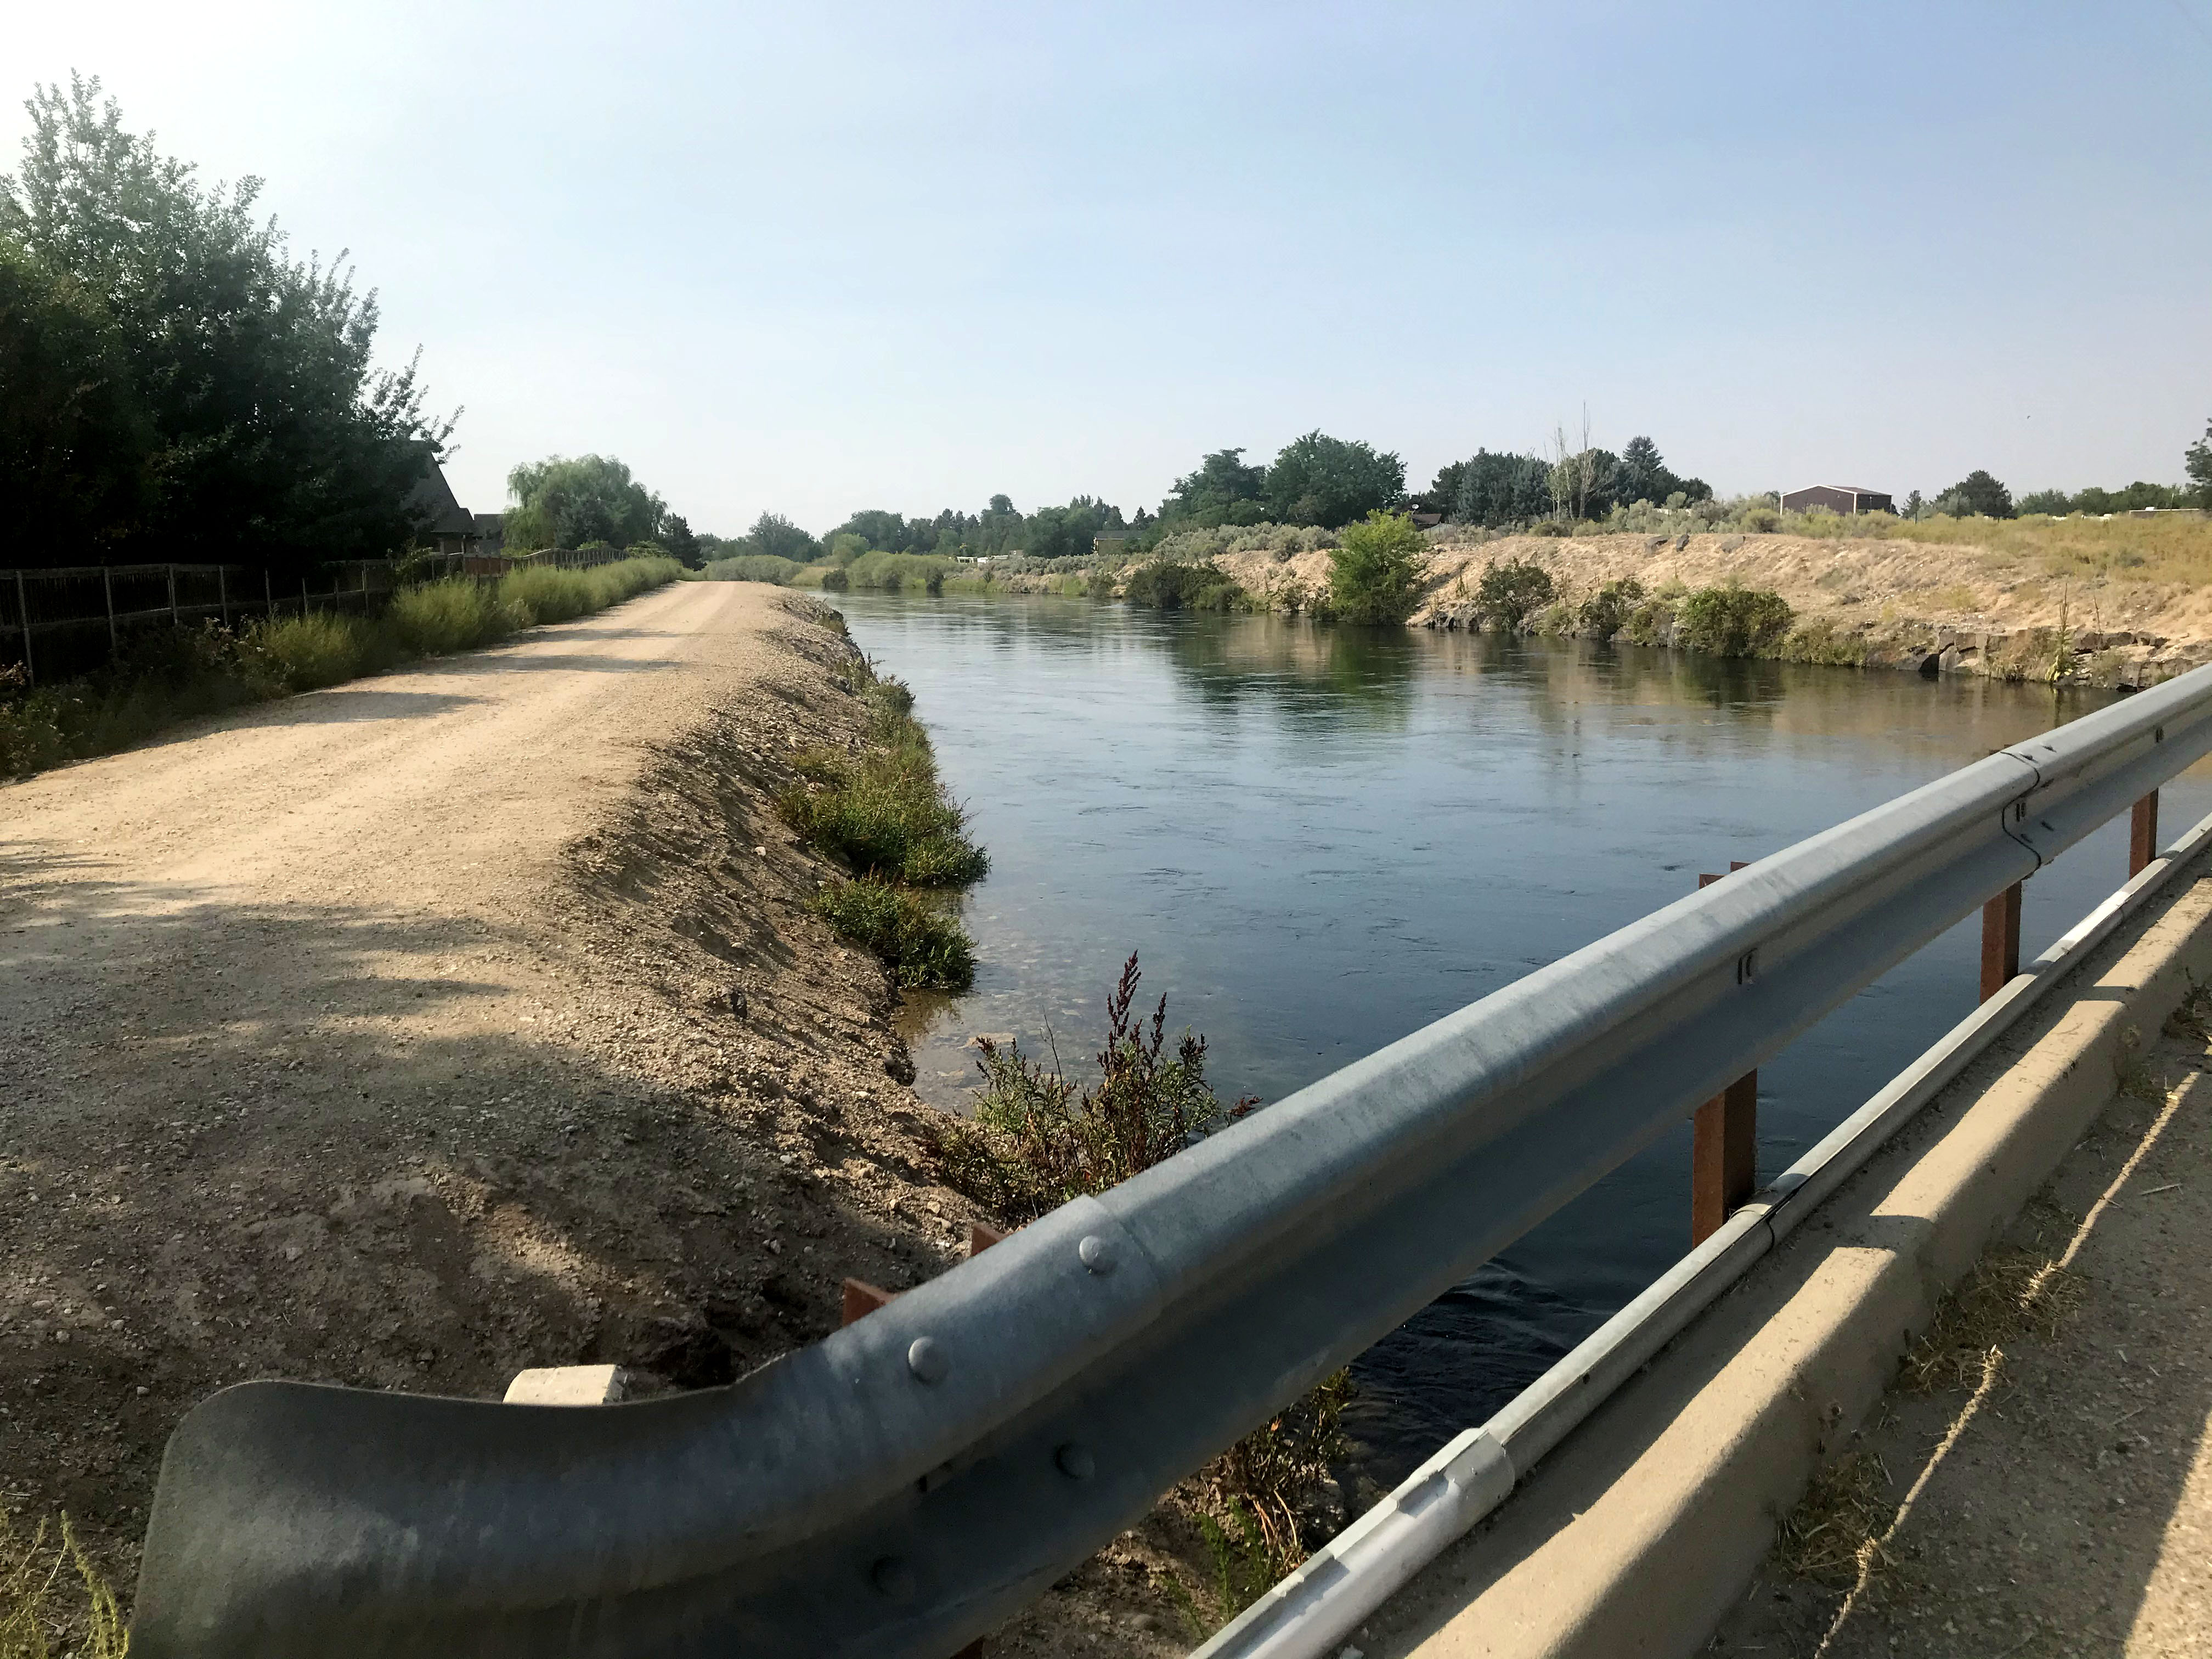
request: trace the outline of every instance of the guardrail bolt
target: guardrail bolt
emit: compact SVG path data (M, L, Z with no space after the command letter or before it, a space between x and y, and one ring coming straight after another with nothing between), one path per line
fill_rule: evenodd
M1089 1480L1096 1472L1095 1458L1088 1449L1076 1443L1069 1443L1060 1446L1055 1454L1055 1462L1061 1473L1075 1481Z
M904 1602L913 1600L918 1591L918 1581L914 1570L908 1563L900 1558L886 1557L877 1561L871 1571L872 1582L878 1591L892 1601Z
M1117 1262L1113 1245L1108 1239L1097 1235L1087 1235L1081 1239L1078 1246L1078 1256L1087 1271L1095 1275L1103 1276L1112 1273Z
M909 1346L907 1356L909 1370L917 1379L927 1384L933 1384L944 1379L949 1369L949 1362L941 1346L932 1339L926 1336L915 1339Z

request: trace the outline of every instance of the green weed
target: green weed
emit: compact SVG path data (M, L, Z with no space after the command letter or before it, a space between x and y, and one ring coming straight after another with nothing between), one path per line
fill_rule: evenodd
M807 906L829 922L840 936L872 951L883 960L902 986L963 991L973 982L975 959L973 941L958 922L909 890L869 875L825 888Z
M54 1638L80 1627L84 1635L68 1650L75 1659L126 1659L130 1640L115 1593L83 1552L65 1513L59 1519L58 1540L49 1545L49 1528L43 1521L27 1542L16 1539L4 1510L0 1512L0 1659L52 1659Z

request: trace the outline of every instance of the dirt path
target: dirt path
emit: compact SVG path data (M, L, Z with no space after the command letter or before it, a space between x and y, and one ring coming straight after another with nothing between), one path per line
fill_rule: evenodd
M2087 1655L2153 1659L2212 1653L2212 1043L2172 1032L2149 1050L2134 1092L2121 1094L1982 1270L2002 1282L2053 1257L2064 1261L2044 1316L2008 1331L2002 1318L1953 1316L1956 1343L1916 1356L1942 1386L1916 1393L1916 1364L1814 1500L1819 1524L1832 1528L1843 1547L1807 1547L1837 1569L1800 1577L1775 1559L1711 1644L1712 1653L1846 1659ZM1850 1544L1870 1530L1880 1541L1863 1583L1850 1565Z
M966 1209L915 1176L915 1113L884 973L797 907L825 872L785 833L768 805L793 745L858 741L865 721L838 677L851 648L801 600L752 584L683 584L509 644L181 728L156 744L0 788L0 1503L29 1520L66 1505L125 1586L163 1443L180 1413L222 1383L255 1374L495 1398L519 1368L611 1359L637 1368L647 1388L719 1382L832 1327L842 1273L901 1288L942 1269L964 1231Z

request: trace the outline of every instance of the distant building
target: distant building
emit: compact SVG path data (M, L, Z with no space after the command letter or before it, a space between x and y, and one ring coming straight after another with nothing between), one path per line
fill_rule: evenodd
M409 497L409 507L418 520L426 520L418 532L424 542L441 554L497 554L503 543L503 514L471 514L459 505L439 465L434 460Z
M1094 554L1120 553L1143 532L1135 529L1121 529L1104 532L1094 535L1093 546Z
M1783 494L1780 499L1783 510L1802 512L1818 507L1839 514L1893 511L1893 497L1887 494L1854 487L1837 486L1814 486Z

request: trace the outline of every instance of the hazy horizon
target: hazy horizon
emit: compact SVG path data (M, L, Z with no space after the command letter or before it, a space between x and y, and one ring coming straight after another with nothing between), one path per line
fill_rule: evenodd
M926 514L1006 493L1024 510L1085 493L1149 507L1207 450L1237 445L1259 459L1312 428L1401 452L1413 487L1478 447L1538 449L1558 423L1615 450L1637 432L1723 494L1826 482L1931 494L1979 466L2021 490L2179 479L2182 451L2212 416L2211 235L2195 191L2212 160L2204 0L2152 0L2089 14L2053 6L1566 8L1121 7L1111 13L967 5L931 9L440 8L408 3L302 13L247 3L35 14L13 26L0 151L14 168L33 82L98 75L127 121L214 179L257 173L297 253L343 249L382 301L381 357L403 363L417 346L436 407L466 406L448 474L465 506L496 508L514 463L586 450L618 455L697 528L732 536L767 509L819 532L862 507Z

